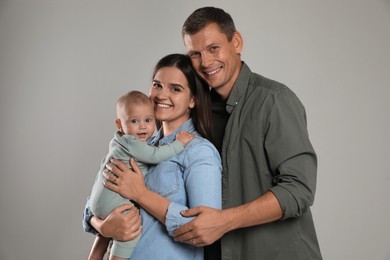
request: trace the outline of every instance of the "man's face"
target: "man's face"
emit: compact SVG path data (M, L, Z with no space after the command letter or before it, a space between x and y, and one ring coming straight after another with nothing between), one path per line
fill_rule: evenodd
M241 69L241 61L240 54L243 42L241 36L238 32L235 32L231 41L229 41L224 33L220 31L219 27L216 23L212 23L193 35L185 34L184 37L184 42L192 62L194 68L201 77L206 80L210 87L214 89L224 98L228 97Z

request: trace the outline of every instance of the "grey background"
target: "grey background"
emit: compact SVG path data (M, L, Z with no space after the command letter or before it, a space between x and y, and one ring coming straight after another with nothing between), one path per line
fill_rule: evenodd
M132 89L148 92L153 66L160 57L171 52L184 52L180 31L185 18L196 8L207 5L220 6L231 14L244 38L243 58L254 71L287 84L301 99L307 110L310 135L319 157L318 188L313 212L324 259L341 260L390 259L390 168L389 164L390 92L390 4L389 0L269 1L168 1L34 0L1 0L0 5L0 147L1 151L0 206L0 259L86 259L94 236L82 232L81 216L86 197L89 193L101 159L114 132L114 104L118 96Z

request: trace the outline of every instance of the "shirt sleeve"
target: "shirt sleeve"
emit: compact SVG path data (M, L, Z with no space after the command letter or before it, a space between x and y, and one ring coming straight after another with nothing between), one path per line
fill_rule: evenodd
M288 89L283 89L270 95L269 104L269 116L266 124L265 134L265 146L271 169L274 174L272 191L278 199L284 213L283 218L294 217L302 215L313 204L316 186L317 170L317 157L309 139L307 128L306 116L304 107L294 93Z
M135 136L126 136L126 141L128 145L129 149L132 149L128 153L133 155L135 159L141 162L149 164L157 164L172 157L177 155L183 151L184 147L180 141L176 140L171 143L163 145L157 147L157 146L150 145L146 142L138 140Z
M90 224L90 220L93 215L90 209L89 203L90 201L90 197L88 197L87 200L86 204L84 209L82 222L84 231L90 233L94 234L95 235L99 234L97 230L91 226L93 225Z
M221 160L219 155L215 148L210 144L199 144L189 150L185 158L185 167L183 176L188 199L188 203L190 208L198 206L206 206L220 209L222 205L221 190ZM168 208L165 224L168 232L171 236L174 230L186 223L190 222L193 218L184 217L179 213L183 210L189 209L188 207L179 203L171 202Z

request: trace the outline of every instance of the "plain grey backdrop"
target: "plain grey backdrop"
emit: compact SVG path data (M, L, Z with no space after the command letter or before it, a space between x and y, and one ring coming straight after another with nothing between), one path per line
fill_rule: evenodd
M310 136L319 158L318 183L313 213L324 260L345 260L390 259L390 168L389 163L390 131L390 0L339 0L317 1L310 0L196 1L172 0L168 1L36 0L0 0L0 145L1 149L0 206L0 259L86 259L93 239L92 235L83 232L81 222L83 208L102 158L105 154L114 131L114 104L119 95L134 89L148 92L153 66L161 56L174 52L185 52L181 37L181 26L187 16L198 7L209 5L220 6L232 15L244 39L243 58L253 71L286 84L299 96L307 111Z

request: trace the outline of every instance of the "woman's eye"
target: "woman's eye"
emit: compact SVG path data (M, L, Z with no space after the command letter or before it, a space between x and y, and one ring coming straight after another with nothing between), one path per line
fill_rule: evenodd
M180 92L182 89L179 87L172 87L171 90L173 92Z
M154 88L161 88L162 86L161 85L157 83L153 83L152 86Z

